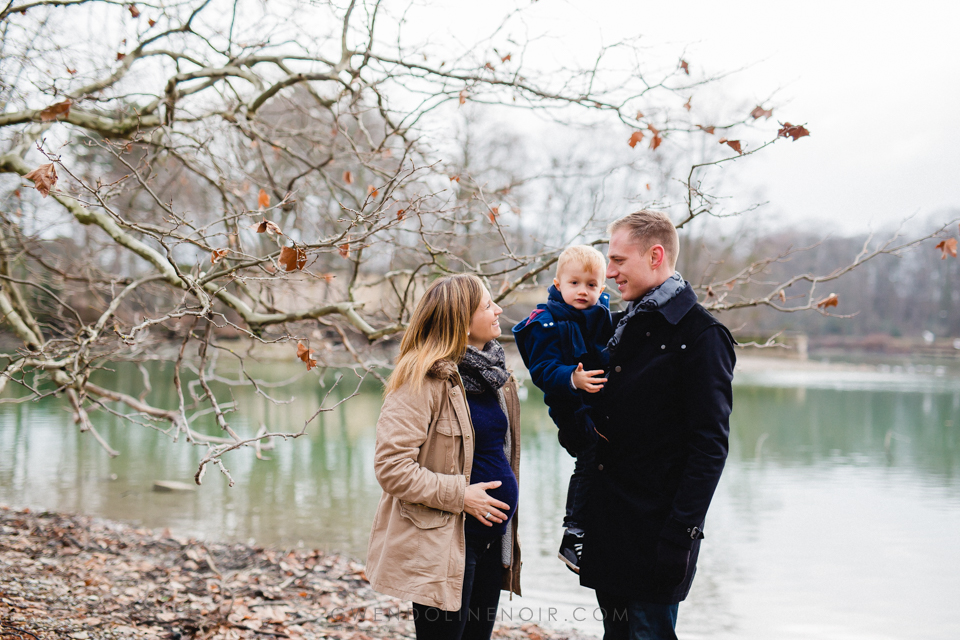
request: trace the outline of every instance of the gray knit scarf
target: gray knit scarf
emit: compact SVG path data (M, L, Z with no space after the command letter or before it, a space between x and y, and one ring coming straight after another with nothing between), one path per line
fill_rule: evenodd
M506 369L504 349L497 340L490 340L481 351L473 346L468 346L462 360L459 365L459 370L465 389L469 393L481 393L487 390L497 391L507 383L511 373Z
M675 271L673 275L661 284L647 292L641 299L630 302L625 313L616 326L614 334L607 343L607 350L611 355L615 350L622 336L624 330L629 320L639 313L653 311L660 308L675 297L687 285L680 273Z

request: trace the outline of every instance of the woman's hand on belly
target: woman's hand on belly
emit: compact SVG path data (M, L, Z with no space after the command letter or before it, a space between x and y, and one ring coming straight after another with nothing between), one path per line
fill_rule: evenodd
M474 483L467 487L464 496L464 511L471 515L488 527L495 523L503 523L508 517L500 510L510 510L509 505L488 495L486 490L497 488L501 485L501 481Z

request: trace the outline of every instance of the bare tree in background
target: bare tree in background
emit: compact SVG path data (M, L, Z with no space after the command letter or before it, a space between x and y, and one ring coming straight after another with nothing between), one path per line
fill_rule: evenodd
M604 48L585 69L543 68L524 62L533 44L524 38L523 9L508 15L490 37L460 50L407 41L406 13L392 14L378 2L340 4L289 0L192 0L128 3L109 0L25 0L6 2L0 12L0 158L0 243L0 312L16 343L3 357L0 388L13 383L26 390L15 402L57 394L71 404L78 424L113 454L88 413L96 410L153 426L206 449L196 480L226 453L274 437L295 437L303 431L238 433L231 427L229 394L217 372L217 361L233 358L247 383L273 402L273 398L246 369L244 351L223 346L238 337L257 343L281 343L309 369L324 361L318 342L329 341L354 361L359 380L383 366L377 346L403 330L417 294L431 279L447 272L474 272L485 280L498 301L506 301L551 268L562 245L574 239L602 245L611 167L568 162L530 171L505 157L537 153L537 145L517 134L489 137L485 154L469 132L483 129L484 109L507 109L557 126L589 127L616 141L621 192L641 203L683 207L677 223L684 233L701 218L724 215L707 179L712 168L808 133L805 127L771 121L768 109L732 109L712 122L698 122L691 103L700 87L717 80L700 76L682 57L659 64L631 41ZM692 274L707 308L722 310L761 306L827 312L830 303L822 285L878 255L899 252L925 238L867 243L847 266L829 273L763 279L795 249L739 263L702 252ZM142 361L173 338L178 407L161 407L90 381L91 373L115 360ZM192 423L201 412L214 413L221 434L201 434ZM458 135L446 124L457 110L481 119ZM761 140L753 145L737 138L743 132Z

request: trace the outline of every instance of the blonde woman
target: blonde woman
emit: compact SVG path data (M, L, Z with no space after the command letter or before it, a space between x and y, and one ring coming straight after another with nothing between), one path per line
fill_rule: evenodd
M389 378L377 430L374 472L384 491L372 526L366 571L374 590L412 601L417 640L489 640L498 610L501 588L520 595L519 580L520 557L516 519L520 450L519 402L516 381L505 367L503 350L498 342L500 310L477 276L456 274L434 281L417 305L403 339L394 372Z

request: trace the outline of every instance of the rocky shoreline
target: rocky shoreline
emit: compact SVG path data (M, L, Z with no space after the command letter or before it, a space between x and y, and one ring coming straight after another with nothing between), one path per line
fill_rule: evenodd
M156 532L98 518L0 507L0 638L98 640L133 638L148 640L227 640L281 638L365 640L415 638L409 603L374 592L367 583L363 565L339 555L304 549L280 550L241 544L218 544L173 536L169 531ZM548 630L533 624L498 624L493 637L508 640L586 640L581 634Z

